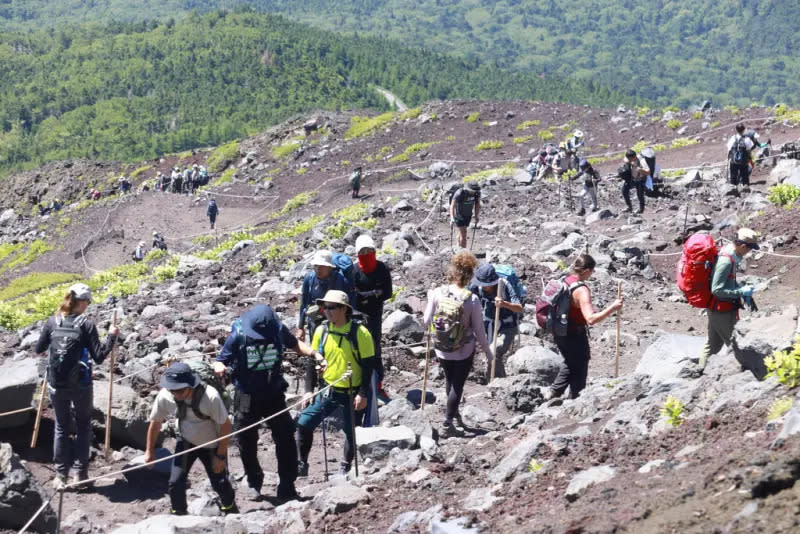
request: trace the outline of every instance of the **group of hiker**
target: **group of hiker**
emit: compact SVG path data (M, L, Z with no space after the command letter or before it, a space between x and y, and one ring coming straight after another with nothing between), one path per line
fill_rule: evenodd
M167 251L167 245L164 237L154 230L152 233L152 245L151 250L160 250ZM147 244L143 241L140 241L134 250L133 255L133 260L138 262L143 261L147 253L145 248Z
M177 165L168 173L157 172L154 185L154 190L179 194L194 194L200 186L208 184L209 176L206 167L195 164L185 166L182 171Z

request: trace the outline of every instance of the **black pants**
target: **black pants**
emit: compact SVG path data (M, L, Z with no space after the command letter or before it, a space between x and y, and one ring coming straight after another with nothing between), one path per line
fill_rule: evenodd
M447 420L451 420L459 414L458 408L463 395L463 391L465 383L473 364L474 355L464 360L448 360L440 359L439 361L444 371L446 381L447 403L445 418Z
M270 419L267 423L270 429L276 447L279 481L279 490L283 488L287 491L294 488L294 482L297 476L297 455L294 437L294 423L289 413L285 412L276 418ZM264 477L257 455L258 449L258 427L255 427L236 435L236 439L244 469L247 477L248 486L261 489ZM252 424L286 408L285 399L283 393L251 397L248 413L241 413L237 408L234 420L234 431Z
M749 171L750 173L749 165L746 164L742 165L731 163L729 168L730 172L730 180L729 180L732 185L749 185Z
M355 448L353 444L353 426L363 426L364 411L354 411L354 422L351 418L350 409L352 400L358 392L354 390L348 394L347 390L332 388L323 394L319 394L314 398L314 402L303 410L298 418L297 427L297 453L303 462L307 462L313 442L313 432L320 424L324 424L324 419L341 407L343 414L343 430L345 437L342 464L347 466L348 470L355 454Z
M382 317L382 313L375 316L366 315L366 323L365 325L371 334L374 344L374 349L376 360L376 369L380 381L384 375L384 368L382 360L381 349Z
M578 333L570 333L566 336L555 336L555 342L564 360L557 376L552 386L553 393L557 396L561 396L569 385L571 398L577 398L586 385L590 353L588 334L584 330Z
M234 503L235 495L229 476L227 468L222 473L214 473L212 466L212 461L217 449L215 445L209 448L199 449L173 459L173 464L168 487L172 510L179 514L185 514L187 510L186 491L186 485L188 473L196 459L200 459L206 471L213 489L219 495L222 507L229 507ZM178 437L174 453L178 453L195 446Z
M639 202L639 210L644 211L645 202L644 189L645 182L641 180L636 181L634 180L627 180L623 183L622 190L622 195L629 209L633 209L632 207L630 195L630 190L635 188L637 197Z

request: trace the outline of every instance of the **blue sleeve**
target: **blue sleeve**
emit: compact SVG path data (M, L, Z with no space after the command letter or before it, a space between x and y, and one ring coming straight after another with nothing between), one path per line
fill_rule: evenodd
M520 299L515 289L512 284L508 283L504 283L503 286L504 296L503 300L517 304L521 304Z
M230 367L233 363L235 356L234 354L236 341L237 336L231 333L226 340L223 346L216 359L216 361L224 363L226 366Z
M289 349L296 350L298 346L298 340L292 333L285 324L281 323L280 328L280 336L283 347Z
M343 289L348 296L349 301L351 304L351 306L354 306L356 302L356 296L353 282L349 279L341 275L343 282Z
M304 278L302 286L299 319L297 327L300 328L304 328L306 320L306 311L309 305L310 297L310 284L311 276L307 274Z

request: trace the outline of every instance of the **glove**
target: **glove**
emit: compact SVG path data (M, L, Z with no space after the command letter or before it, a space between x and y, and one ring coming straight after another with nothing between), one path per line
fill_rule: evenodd
M747 298L748 297L752 296L755 287L747 285L749 286L744 286L741 288L741 292L742 296Z

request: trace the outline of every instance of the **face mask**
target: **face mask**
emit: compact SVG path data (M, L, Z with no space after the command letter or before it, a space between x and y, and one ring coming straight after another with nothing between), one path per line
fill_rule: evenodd
M377 265L376 255L376 251L372 251L366 254L358 254L358 264L362 271L366 273L370 273L374 271Z

